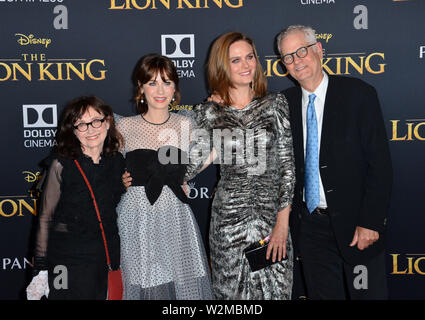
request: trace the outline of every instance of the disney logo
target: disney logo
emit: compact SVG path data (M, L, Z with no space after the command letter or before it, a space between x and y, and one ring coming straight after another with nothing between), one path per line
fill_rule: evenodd
M47 49L48 45L53 41L51 39L43 38L37 38L32 34L31 34L28 36L18 33L14 35L20 37L17 41L19 44L23 46L32 44L35 45L39 44L44 45Z
M169 105L169 111L174 111L185 110L189 110L189 111L193 109L193 105Z
M316 39L319 40L321 39L326 40L326 44L333 36L333 34L329 33L330 34L326 33L319 33L321 34L316 34Z
M21 172L25 175L24 179L29 183L37 181L40 177L40 172L38 172L34 173L29 171L25 171Z

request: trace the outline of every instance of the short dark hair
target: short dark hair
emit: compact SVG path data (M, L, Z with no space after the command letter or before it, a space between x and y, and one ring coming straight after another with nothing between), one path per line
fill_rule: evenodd
M89 108L92 108L99 113L103 114L109 123L109 128L103 147L103 155L113 155L118 151L123 142L123 138L116 128L111 107L107 105L99 98L95 96L83 96L74 99L68 103L62 113L61 118L56 137L57 145L56 152L60 157L75 159L79 157L82 153L81 143L74 133L74 125L84 114Z
M175 86L174 103L177 104L180 102L179 77L178 78L177 70L172 60L167 57L152 53L142 57L139 61L133 73L133 79L135 87L134 99L136 103L136 111L140 114L145 114L148 110L148 106L145 98L143 104L141 101L144 95L141 91L143 85L159 74L164 82L164 75L168 77L168 79L174 82Z

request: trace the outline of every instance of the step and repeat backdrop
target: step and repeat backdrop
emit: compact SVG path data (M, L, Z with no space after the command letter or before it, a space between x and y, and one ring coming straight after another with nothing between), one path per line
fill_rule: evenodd
M205 73L205 64L212 41L224 32L241 31L254 39L266 74L270 91L280 91L293 85L279 59L274 42L277 32L291 24L305 24L314 27L324 48L323 69L330 74L359 77L376 87L382 105L394 167L394 185L387 232L387 272L391 299L425 299L425 209L424 205L425 175L425 23L425 0L390 0L368 1L334 0L37 0L0 0L0 131L2 154L0 158L1 181L0 188L0 299L25 299L24 291L32 271L32 248L39 201L34 186L42 174L40 163L54 145L58 118L66 102L79 95L95 94L111 105L117 114L127 116L136 114L131 100L133 91L131 75L137 61L148 52L161 53L171 58L177 67L181 81L182 102L172 110L190 112L192 106L204 100L208 95ZM210 167L189 183L191 204L207 246L208 240L209 208L216 181L216 168Z

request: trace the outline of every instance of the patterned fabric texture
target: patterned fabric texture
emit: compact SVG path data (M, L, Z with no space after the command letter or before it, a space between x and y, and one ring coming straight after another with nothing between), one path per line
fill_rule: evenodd
M212 206L210 229L209 233L212 269L213 290L215 299L291 299L293 256L291 237L288 236L286 249L288 259L255 272L251 271L243 250L252 243L260 240L271 234L278 212L292 203L294 180L294 170L292 138L290 127L288 105L283 94L269 94L262 98L256 98L243 109L219 105L214 102L208 102L195 106L193 114L194 120L198 129L206 130L209 134L199 135L191 146L190 153L191 163L188 168L187 179L191 178L200 171L210 152L215 149L217 156L215 162L220 164L220 177ZM217 138L218 130L230 130L232 139Z
M135 184L131 186L123 197L117 209L118 213L118 223L121 242L121 265L123 274L124 290L124 299L131 300L194 300L212 299L210 273L202 240L196 220L188 204L183 203L167 185L176 181L164 181L164 185L158 198L151 204L146 195L145 186ZM136 156L142 156L150 153L133 152L139 150L152 150L160 152L162 147L171 146L187 152L190 141L185 142L183 137L189 137L181 131L190 130L190 123L187 118L176 114L171 114L169 119L161 125L155 125L147 122L140 116L124 118L118 123L118 127L125 139L125 146L123 153L128 156L132 151ZM134 172L135 176L142 174L144 169L149 170L145 158L139 161L133 158L131 163L127 162L127 169L130 173Z

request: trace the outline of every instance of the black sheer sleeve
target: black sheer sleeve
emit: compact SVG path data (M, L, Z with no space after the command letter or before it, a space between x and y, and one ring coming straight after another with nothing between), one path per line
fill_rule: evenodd
M122 176L126 169L126 163L122 154L118 152L116 156L115 167L114 169L115 171L113 176L117 178L114 182L114 190L113 194L115 201L115 203L117 206L121 199L121 195L125 193L126 189L122 181Z
M34 269L39 270L47 270L47 249L50 227L55 210L61 195L61 176L63 168L62 164L56 159L52 161L52 163L48 171L46 186L42 194L41 201L42 202L41 211L39 214L39 222L37 232L35 251Z

